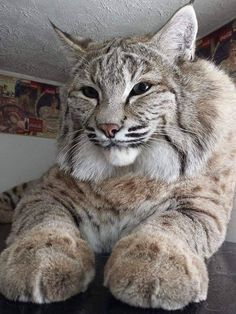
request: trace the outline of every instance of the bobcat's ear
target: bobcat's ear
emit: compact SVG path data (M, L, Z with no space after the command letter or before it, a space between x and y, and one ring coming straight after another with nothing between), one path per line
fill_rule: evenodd
M68 57L71 58L78 58L84 55L89 45L92 41L91 39L87 39L80 37L77 36L75 37L65 32L64 32L56 26L49 20L49 21L53 28L56 33L69 54Z
M151 42L155 41L155 45L173 62L179 59L190 60L194 59L195 51L195 44L198 28L198 24L194 8L190 3L177 11L173 16L163 27L159 32L152 37Z

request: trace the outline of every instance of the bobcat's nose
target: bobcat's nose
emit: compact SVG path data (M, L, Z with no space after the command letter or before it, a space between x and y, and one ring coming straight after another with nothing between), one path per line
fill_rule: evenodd
M97 127L109 138L114 138L115 134L120 130L120 126L116 124L99 124Z

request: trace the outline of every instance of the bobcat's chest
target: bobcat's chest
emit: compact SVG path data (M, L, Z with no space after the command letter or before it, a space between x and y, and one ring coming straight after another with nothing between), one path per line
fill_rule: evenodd
M80 228L81 235L84 239L88 241L95 252L110 252L117 241L124 236L129 234L133 230L143 221L153 214L159 209L156 203L152 201L144 201L139 207L131 209L127 209L127 212L123 211L109 210L101 210L97 212L86 210L86 213L83 213Z
M107 252L111 251L115 243L122 237L128 234L142 222L155 212L161 210L163 206L159 206L167 195L167 190L164 185L152 180L142 177L132 177L128 176L126 177L109 179L98 185L90 185L87 183L79 183L79 189L84 192L76 202L77 211L79 218L79 227L82 237L87 240L96 252Z

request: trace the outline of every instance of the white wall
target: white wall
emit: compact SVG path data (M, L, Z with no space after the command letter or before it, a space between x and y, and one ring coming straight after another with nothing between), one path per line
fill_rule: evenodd
M0 133L0 191L3 191L15 185L32 179L39 178L43 172L47 170L54 162L56 149L55 140L49 139L25 136L5 134Z

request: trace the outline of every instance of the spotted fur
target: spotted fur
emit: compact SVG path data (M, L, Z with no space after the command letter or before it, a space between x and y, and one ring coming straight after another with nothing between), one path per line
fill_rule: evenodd
M26 195L29 191L31 189L37 184L38 180L32 180L34 181L25 182L14 187L8 190L1 193L0 194L0 222L3 223L11 223L12 221L14 210L21 198Z
M70 80L62 93L62 108L60 128L58 139L58 154L57 165L50 169L19 203L15 210L11 233L7 241L8 247L0 256L0 291L10 299L44 303L64 300L86 289L94 274L94 252L111 252L105 271L104 283L115 297L134 306L160 308L173 310L182 308L191 302L199 302L207 298L208 276L205 262L220 246L224 240L232 206L235 183L236 135L236 94L234 85L226 74L209 62L194 58L194 50L197 28L197 20L192 6L188 5L178 11L158 33L152 36L114 39L99 44L79 38L75 39L54 26L56 31L73 57L74 66ZM108 123L117 125L119 129L111 139L106 136L98 126ZM148 91L138 96L132 95L133 86L142 81L152 85ZM96 89L98 97L89 98L82 93L83 86L90 86Z

